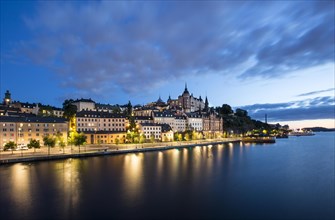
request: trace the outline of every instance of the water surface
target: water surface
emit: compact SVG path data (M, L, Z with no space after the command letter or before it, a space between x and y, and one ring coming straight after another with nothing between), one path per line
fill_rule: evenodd
M237 143L163 151L99 157L7 165L0 167L0 201L1 219L333 219L335 206L334 189L334 145L335 133L319 133L310 137L291 137L287 139L277 139L277 144L257 145L253 144L245 145Z

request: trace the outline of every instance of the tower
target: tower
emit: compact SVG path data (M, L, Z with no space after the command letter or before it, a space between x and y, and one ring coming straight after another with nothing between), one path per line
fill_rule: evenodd
M8 106L12 101L11 98L11 94L8 89L5 94L4 101L3 99L3 104Z

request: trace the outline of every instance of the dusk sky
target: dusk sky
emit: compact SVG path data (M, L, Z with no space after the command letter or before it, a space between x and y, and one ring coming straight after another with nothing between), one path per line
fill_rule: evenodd
M190 92L197 97L207 95L211 106L220 106L226 104L248 110L250 117L264 121L264 115L268 114L268 121L273 123L288 124L292 127L318 126L335 127L334 116L335 112L334 33L334 1L236 1L138 1L134 2L110 1L5 1L1 0L1 74L0 91L2 100L6 90L10 90L13 100L32 103L39 102L60 107L66 98L91 98L99 103L126 104L129 100L134 104L144 104L157 100L159 96L166 101L169 95L174 99L183 92L186 83Z

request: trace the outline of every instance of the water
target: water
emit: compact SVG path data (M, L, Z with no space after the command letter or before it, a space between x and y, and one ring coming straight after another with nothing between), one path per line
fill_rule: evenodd
M334 145L335 133L319 133L311 137L291 137L287 139L277 139L277 144L255 145L229 144L154 152L90 158L15 164L0 167L0 219L7 219L333 219L335 206L334 189Z

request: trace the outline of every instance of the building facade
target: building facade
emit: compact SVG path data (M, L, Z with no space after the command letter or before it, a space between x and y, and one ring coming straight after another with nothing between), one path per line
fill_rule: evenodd
M56 135L57 133L64 138L65 142L67 140L68 130L68 125L66 120L61 118L51 117L40 117L36 116L34 117L0 116L0 146L2 147L11 140L17 144L28 144L32 138L40 141L41 145L43 145L43 137L49 135Z
M78 132L95 131L110 131L125 132L128 125L128 120L127 120L125 115L119 114L113 114L108 112L88 111L82 111L76 113L76 127Z

